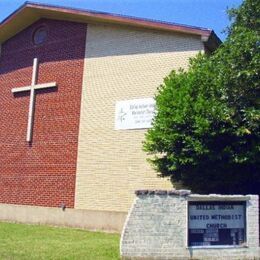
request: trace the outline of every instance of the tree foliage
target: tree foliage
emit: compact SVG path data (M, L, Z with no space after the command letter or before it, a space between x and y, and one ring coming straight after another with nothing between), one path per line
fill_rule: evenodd
M162 177L170 177L174 184L190 188L195 192L206 193L260 193L260 161L259 128L260 124L259 95L260 51L260 1L254 0L245 0L239 8L230 10L229 13L232 23L228 30L228 36L225 42L210 56L202 54L191 60L188 70L172 71L170 75L164 79L164 83L159 87L156 97L157 113L153 122L153 126L146 134L144 145L144 150L152 155L149 160Z

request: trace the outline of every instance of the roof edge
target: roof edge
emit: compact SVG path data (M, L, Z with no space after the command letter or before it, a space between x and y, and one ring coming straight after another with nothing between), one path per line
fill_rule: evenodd
M173 26L178 26L182 27L201 31L205 32L209 32L213 31L211 29L197 26L193 26L179 23L169 22L161 20L152 19L148 18L143 18L129 15L125 15L114 13L99 11L89 9L70 7L68 7L57 5L44 4L36 2L30 1L26 1L19 9L24 6L33 7L41 7L50 8L65 9L78 12L87 13L85 14L90 13L96 15L101 15L106 16L109 18L117 18L128 19L137 22L139 21L155 23L155 24L159 24Z
M217 36L215 32L212 30L210 35L204 40L203 36L202 39L203 43L204 41L205 46L210 52L211 53L215 51L222 43L221 39Z
M201 36L201 37L209 40L204 42L206 46L210 39L210 49L214 49L214 45L218 46L220 41L221 42L213 30L205 28L174 23L169 22L137 17L97 11L75 8L65 7L34 2L27 1L23 4L0 23L0 43L5 41L15 35L15 34L28 26L36 20L42 18L46 18L50 14L59 16L60 19L70 17L71 19L80 20L87 22L88 19L92 21L105 22L145 28L159 30L170 31L194 35ZM27 19L28 15L31 19ZM22 21L22 25L18 23ZM26 15L26 21L25 20Z

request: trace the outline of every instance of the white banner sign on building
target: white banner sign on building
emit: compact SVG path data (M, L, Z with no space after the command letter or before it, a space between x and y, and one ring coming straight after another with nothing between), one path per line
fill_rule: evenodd
M136 129L140 129L151 128L151 126L152 120L155 114L155 100L152 98L143 98L141 99L137 99L121 101L116 102L115 115L115 129L117 130Z

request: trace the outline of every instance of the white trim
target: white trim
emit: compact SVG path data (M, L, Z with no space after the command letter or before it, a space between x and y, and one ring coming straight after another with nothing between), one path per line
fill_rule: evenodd
M214 245L212 246L190 246L186 248L189 249L219 249L223 248L224 249L229 248L227 249L234 248L234 249L241 248L248 248L248 246L247 245L239 246L241 245L234 246L236 245Z
M212 194L206 195L192 194L187 197L188 202L189 201L247 201L251 199L251 195L222 195Z

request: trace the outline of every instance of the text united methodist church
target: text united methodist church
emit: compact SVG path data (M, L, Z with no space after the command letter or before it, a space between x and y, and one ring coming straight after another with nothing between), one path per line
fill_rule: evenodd
M142 143L146 130L150 127L155 107L153 98L157 88L172 69L187 68L189 58L200 52L212 53L221 42L212 30L188 26L110 14L31 3L27 2L2 22L0 28L1 55L0 60L0 219L32 223L45 223L120 231L137 189L172 189L169 181L158 177L146 160L147 156L142 150Z

